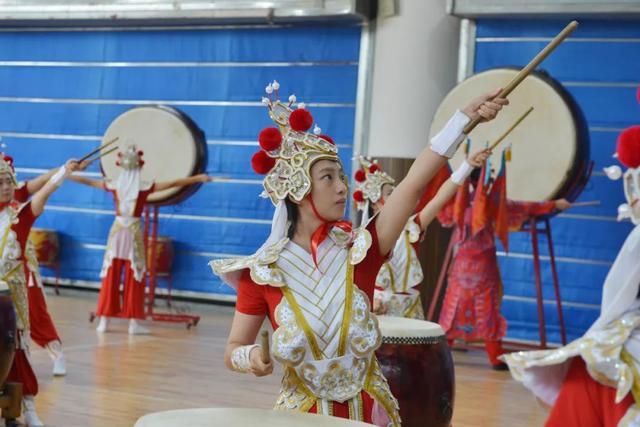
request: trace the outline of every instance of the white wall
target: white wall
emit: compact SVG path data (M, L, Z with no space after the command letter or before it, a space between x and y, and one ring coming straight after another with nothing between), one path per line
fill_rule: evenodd
M427 144L430 126L434 113L442 99L456 83L459 33L459 19L445 14L445 0L398 0L398 15L386 18L378 18L375 34L375 43L372 85L370 125L366 154L375 157L389 157L414 158Z

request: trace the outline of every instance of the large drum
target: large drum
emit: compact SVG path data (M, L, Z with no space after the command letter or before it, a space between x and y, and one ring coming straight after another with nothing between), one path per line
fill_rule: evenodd
M12 364L16 348L16 317L14 307L8 288L5 283L0 283L0 387L4 384Z
M577 198L589 177L589 136L586 122L580 109L569 93L556 81L543 72L534 72L522 82L509 97L510 106L502 111L496 119L489 124L476 127L470 135L472 152L484 148L487 142L492 143L532 105L535 109L495 150L491 160L496 175L500 167L500 158L505 147L512 143L512 158L508 165L507 194L510 199L529 201L550 200L563 197L573 201ZM498 68L476 74L456 86L445 98L436 112L431 128L431 136L438 132L457 108L461 108L475 97L506 85L517 73L516 69ZM451 165L454 169L463 161L464 150L460 149L451 161Z
M145 164L142 170L142 180L162 182L188 177L205 171L207 160L207 148L204 134L187 115L173 108L162 106L144 106L131 109L116 118L107 129L103 138L103 145L118 136L118 146L121 152L129 145L133 144L139 149L144 151ZM179 203L195 192L199 188L198 184L187 187L170 189L152 194L148 200L150 204L163 205ZM121 170L115 163L115 156L111 155L101 158L101 168L106 178L116 180Z
M371 427L371 424L347 420L335 417L303 413L282 411L253 409L227 408L213 408L211 409L198 409L178 410L155 413L144 416L137 421L134 427L173 427L178 426L201 427L221 426L230 427L354 427Z
M36 255L39 264L45 266L51 267L57 263L60 249L59 241L57 232L53 230L36 228L32 228L28 239L32 242Z
M444 332L438 324L420 320L395 317L378 316L382 337L382 344L376 352L382 371L388 381L393 394L399 402L402 427L450 427L453 410L455 389L454 384L454 366Z
M166 277L171 275L173 259L174 257L174 250L171 238L164 236L158 236L156 240L155 257L155 261L156 275L160 277ZM152 251L151 240L149 240L149 244L147 246L147 265L152 266Z

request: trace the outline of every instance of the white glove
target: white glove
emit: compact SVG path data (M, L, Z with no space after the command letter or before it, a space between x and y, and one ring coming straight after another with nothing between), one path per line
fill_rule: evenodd
M459 110L457 110L449 120L443 129L431 139L431 150L450 159L454 155L458 147L464 140L466 136L463 132L465 126L470 122L470 118Z
M462 164L453 172L450 178L452 182L458 185L462 185L462 184L475 168L465 160L464 160Z

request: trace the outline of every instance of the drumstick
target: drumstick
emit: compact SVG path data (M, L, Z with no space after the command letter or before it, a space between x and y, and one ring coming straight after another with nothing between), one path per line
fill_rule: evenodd
M543 49L522 69L518 73L502 90L496 97L499 98L504 98L508 96L530 73L561 43L577 28L578 22L574 20L571 22ZM463 132L467 135L482 121L482 117L480 115L474 119L465 127Z
M80 162L84 161L88 159L95 154L99 152L103 149L111 145L117 141L118 141L119 137L115 137L115 138L111 140L105 144L100 146L86 155L81 158L81 159L77 161Z
M593 201L577 202L571 204L571 207L578 207L591 206L595 206L600 205L601 202L598 200Z
M96 157L92 159L89 160L89 164L90 164L99 159L115 151L120 147L117 146L107 151L102 153Z
M532 106L521 116L491 145L488 149L491 151L502 141L533 111L534 107Z
M263 364L267 364L270 363L269 336L269 334L267 330L263 330L261 333L261 360Z

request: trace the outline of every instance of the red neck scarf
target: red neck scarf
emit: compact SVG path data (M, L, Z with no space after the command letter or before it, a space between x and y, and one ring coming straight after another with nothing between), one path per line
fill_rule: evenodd
M322 223L314 232L311 237L310 245L311 249L311 252L315 267L320 271L317 261L317 250L320 245L327 237L330 231L333 227L337 227L346 232L350 233L352 229L352 225L351 222L345 220L337 221L329 221L324 218L318 213L310 193L308 197L314 214Z

